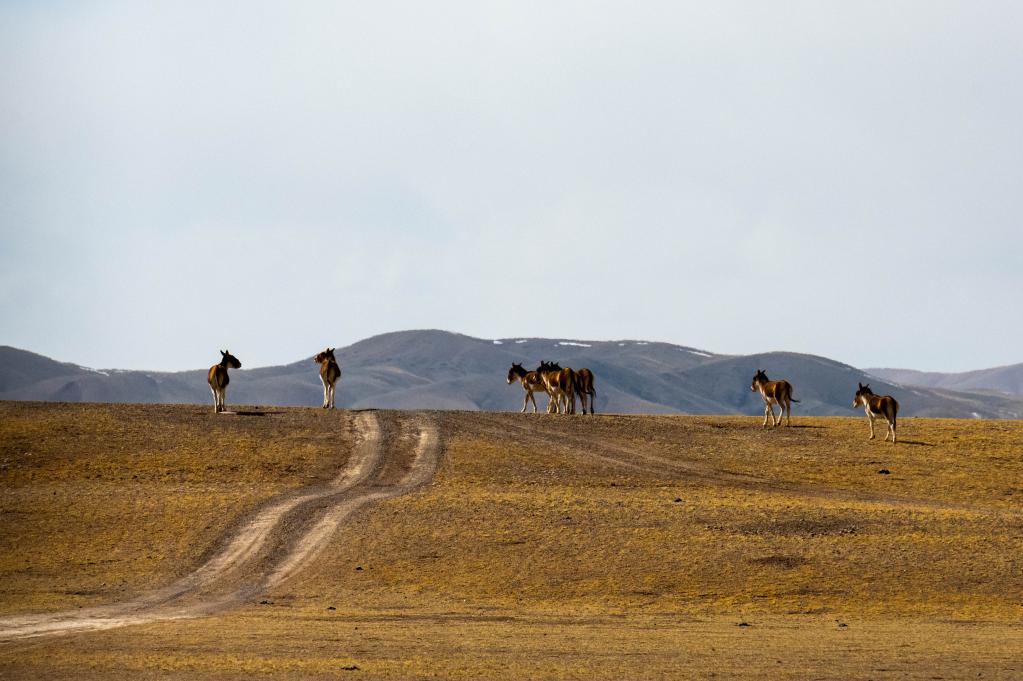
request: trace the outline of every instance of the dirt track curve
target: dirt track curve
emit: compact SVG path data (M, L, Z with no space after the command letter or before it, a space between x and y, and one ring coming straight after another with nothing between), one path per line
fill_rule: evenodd
M68 611L0 618L0 641L100 630L167 620L200 617L238 605L293 576L319 554L348 516L365 504L408 493L429 483L436 469L441 451L437 428L427 415L407 415L385 429L375 412L361 412L354 417L361 437L348 463L329 484L301 489L268 501L219 540L212 556L196 570L167 586L123 602ZM415 443L409 456L397 453L404 441Z

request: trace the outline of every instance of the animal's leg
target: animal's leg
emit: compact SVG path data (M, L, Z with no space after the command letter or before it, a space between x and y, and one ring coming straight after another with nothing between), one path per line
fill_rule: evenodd
M791 403L789 400L786 404L786 426L789 427L791 426Z
M892 437L892 443L895 444L896 442L896 421L892 420L890 424L891 433Z
M868 419L870 427L870 435L869 439L871 440L875 439L874 426L874 417L868 414Z
M765 429L767 427L769 410L770 410L770 404L765 401L764 414L764 420L762 425ZM771 415L773 419L773 412L772 410Z
M329 408L334 410L335 406L335 396L336 384L331 383L329 390Z
M527 394L528 399L532 404L533 412L535 415L538 411L536 402L535 397L532 391L529 391ZM525 404L523 410L525 412Z
M217 395L215 388L211 385L210 387L214 402L214 409L215 413L219 413L219 403Z

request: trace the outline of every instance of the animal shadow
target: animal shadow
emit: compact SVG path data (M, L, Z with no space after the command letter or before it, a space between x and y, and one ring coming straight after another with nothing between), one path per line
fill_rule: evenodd
M912 446L935 447L936 445L932 443L910 440L900 439L897 444L903 444Z

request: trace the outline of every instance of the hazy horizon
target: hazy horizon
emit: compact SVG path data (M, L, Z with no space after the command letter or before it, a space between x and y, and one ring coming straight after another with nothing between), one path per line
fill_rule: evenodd
M518 339L526 339L538 341L559 341L571 344L632 343L648 344L661 343L688 348L695 351L709 353L717 357L726 357L765 354L777 352L793 352L782 348L767 349L744 353L720 353L711 348L701 348L683 343L658 339L624 338L600 339L557 336L527 336L481 337L452 330L432 328L406 329L385 332L344 344L327 344L323 347L343 348L382 335L434 331L464 336L486 343L493 343L497 341L511 343ZM205 371L207 365L159 369L143 366L134 367L120 366L93 366L80 363L65 357L47 356L53 360L70 363L89 370L114 370L166 372L170 373L186 371ZM284 358L265 364L255 365L245 362L240 370L259 369L288 365L310 359L316 352L310 352L305 356ZM538 354L537 359L557 359L557 348L549 348ZM1017 364L984 366L955 372L936 372L939 373L961 373L978 370L995 369ZM858 369L881 369L914 370L910 367L861 366L851 365ZM816 353L802 353L815 355L847 364L842 358L824 356ZM41 354L30 348L15 347L15 349ZM237 355L237 351L226 348Z
M474 3L134 4L4 3L0 14L0 342L94 368L177 370L208 366L228 347L250 368L290 362L321 349L400 329L441 328L483 338L534 337L663 341L732 355L781 350L821 355L856 366L952 372L1023 362L1022 268L1023 46L1018 38L1023 5L1008 2L786 3Z

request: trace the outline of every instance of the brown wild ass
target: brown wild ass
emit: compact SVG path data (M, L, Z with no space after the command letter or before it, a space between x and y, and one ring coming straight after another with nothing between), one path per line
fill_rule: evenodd
M870 439L874 439L874 421L876 417L883 416L887 423L888 429L886 433L885 442L891 435L892 443L896 443L896 420L899 407L898 402L891 396L879 396L874 394L868 385L860 383L853 402L853 409L863 404L870 426Z
M537 371L527 371L518 363L513 363L508 372L507 379L507 383L510 384L516 380L520 382L525 392L524 402L521 413L525 413L529 402L532 402L533 408L533 413L537 413L537 407L533 392L547 392L546 386L543 380Z
M587 405L589 405L589 414L594 414L595 389L593 383L593 373L587 368L581 368L575 372L575 389L580 401L583 415L587 413Z
M541 361L541 365L536 371L541 377L550 396L550 400L548 404L548 413L560 413L575 414L575 373L569 368L563 368L555 362L549 362Z
M222 359L220 363L212 366L208 371L208 382L212 391L214 400L215 414L224 411L224 405L226 388L229 383L228 368L233 368L237 369L241 367L241 362L227 351L221 350Z
M763 369L759 369L753 377L751 385L751 391L760 393L764 402L765 406L763 427L767 428L768 414L772 421L772 425L776 427L781 424L782 416L786 416L786 426L791 426L791 402L800 402L792 397L792 385L785 380L775 381L770 381ZM773 404L778 404L780 409L776 423L773 408Z
M324 392L323 409L334 408L335 385L341 375L341 369L334 355L335 348L328 347L316 355L312 360L320 365L319 373Z

